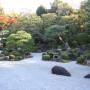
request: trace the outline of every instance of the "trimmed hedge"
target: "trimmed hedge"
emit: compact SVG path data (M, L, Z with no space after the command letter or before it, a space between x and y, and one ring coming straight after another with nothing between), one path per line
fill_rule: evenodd
M51 60L50 55L46 54L47 55L42 55L42 59L45 60L50 60L50 58Z

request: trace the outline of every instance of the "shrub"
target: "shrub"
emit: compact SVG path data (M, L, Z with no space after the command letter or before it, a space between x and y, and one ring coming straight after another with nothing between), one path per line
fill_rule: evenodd
M50 58L51 60L50 55L46 54L48 55L43 55L42 58L44 60L50 60Z
M57 46L59 43L59 35L58 37L59 33L61 33L64 29L64 27L63 26L55 25L51 25L50 27L46 28L44 36L44 40L47 42L48 40L48 44L49 44L51 48L53 48L57 47Z
M77 48L73 48L75 49L72 49L72 53L76 55L74 56L79 56L77 55L78 53L77 52Z
M69 60L70 59L67 52L66 51L62 51L61 54L61 59Z
M53 58L53 52L54 51L50 50L46 52L48 53L47 54L51 55L50 56L50 58Z
M90 59L90 53L88 53L85 55L87 59Z
M77 63L79 64L83 64L85 61L86 57L83 55L81 55L81 56L77 58Z
M84 51L83 55L87 58L85 59L90 59L90 50L86 49L88 50Z
M6 43L6 47L4 51L4 53L6 56L10 56L10 59L17 59L17 56L19 58L24 57L25 53L30 53L32 51L34 44L31 34L28 33L24 31L18 31L14 34L11 34L7 39Z
M69 58L69 56L67 55L62 54L61 57L63 59L68 60Z
M22 60L24 57L22 56L16 56L16 61Z
M78 33L76 37L77 42L80 44L84 44L88 43L89 39L89 37L87 33Z
M16 56L15 58L15 55L9 55L9 59L11 60L15 60Z

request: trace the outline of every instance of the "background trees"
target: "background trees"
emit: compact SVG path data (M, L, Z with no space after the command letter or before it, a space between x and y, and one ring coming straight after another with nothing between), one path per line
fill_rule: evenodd
M82 17L83 27L85 27L84 30L89 32L90 35L89 25L90 27L90 0L86 0L88 1L83 1L81 4L80 10L80 14Z
M44 37L46 42L48 42L49 46L52 48L57 48L57 47L60 43L59 36L60 38L60 36L63 32L65 28L62 26L57 25L53 25L47 28L46 29Z
M46 13L48 14L43 14L41 19L43 20L43 27L46 28L52 25L56 24L56 20L57 16L56 13Z
M89 9L90 5L89 6L90 0L82 2L80 9L74 9L68 5L69 4L63 2L60 0L53 0L55 1L51 4L51 8L50 9L46 9L42 6L39 6L36 11L36 14L26 13L19 14L15 14L15 13L7 15L7 16L12 17L13 17L17 18L18 22L12 24L8 27L6 28L8 29L12 32L10 33L15 33L19 30L21 30L26 31L26 32L31 34L35 42L35 44L39 49L50 46L51 48L55 46L53 45L57 45L54 47L57 47L62 44L58 37L59 33L62 36L63 40L68 42L69 43L71 47L75 47L79 45L78 44L82 42L82 40L83 40L83 44L85 44L90 43L89 39L90 37L90 29L89 31L90 23L90 12L89 14L90 8ZM82 37L84 34L85 38L88 38L88 41L85 39L82 39ZM3 10L1 7L0 11L3 12ZM87 37L86 36L87 34ZM76 44L78 45L75 45Z
M56 13L60 15L69 15L73 9L66 3L61 0L54 0L54 1L51 5L51 10L50 8L49 12L54 13Z

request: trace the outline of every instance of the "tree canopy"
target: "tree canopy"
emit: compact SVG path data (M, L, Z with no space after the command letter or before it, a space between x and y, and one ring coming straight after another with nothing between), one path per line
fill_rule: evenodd
M46 8L45 10L44 5L43 7L42 5L38 7L36 11L36 13L39 17L40 16L43 14L47 13Z

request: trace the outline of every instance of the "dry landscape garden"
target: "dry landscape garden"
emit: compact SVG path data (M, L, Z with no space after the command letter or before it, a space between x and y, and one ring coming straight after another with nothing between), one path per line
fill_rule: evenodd
M50 8L46 8L42 5L38 6L35 13L15 13L17 12L9 13L7 14L4 10L3 6L0 6L0 90L90 90L90 0L86 0L82 1L79 9L75 9L67 3L62 0L55 0L50 4Z

